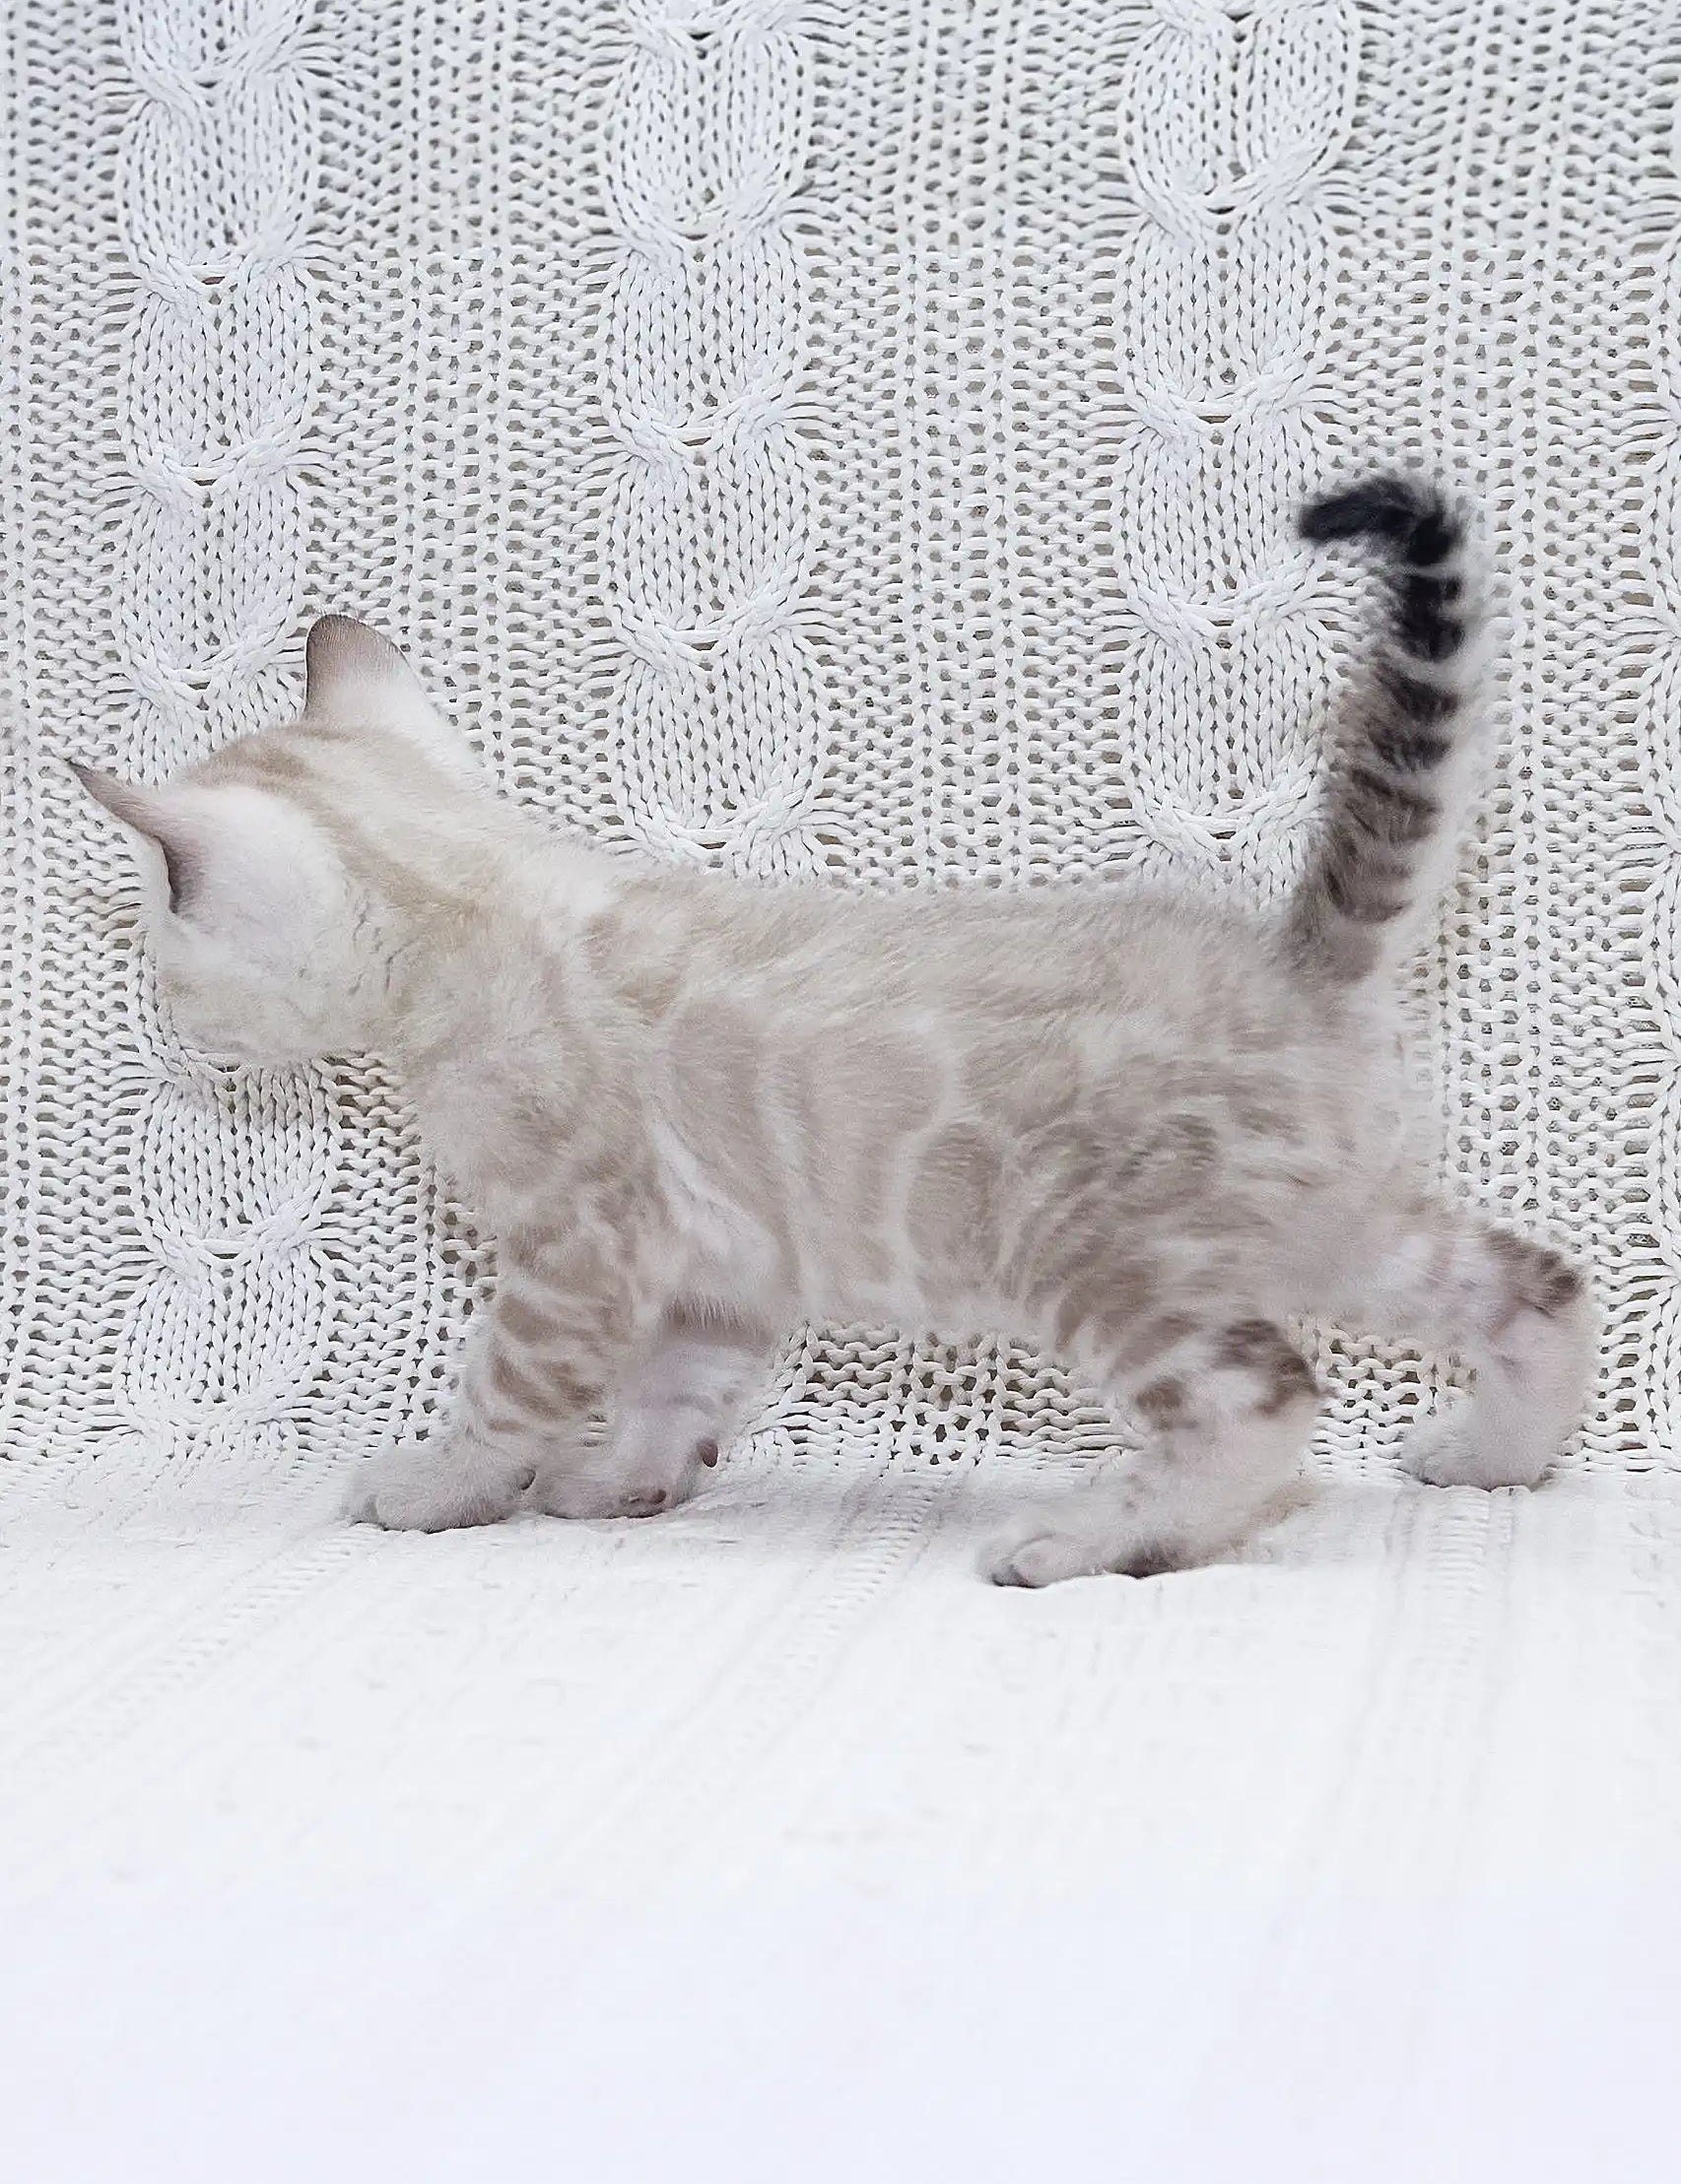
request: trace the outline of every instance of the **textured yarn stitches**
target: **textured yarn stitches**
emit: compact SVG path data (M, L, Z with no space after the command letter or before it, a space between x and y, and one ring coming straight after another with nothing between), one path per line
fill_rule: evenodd
M297 488L313 374L308 277L301 261L313 204L314 99L300 47L308 8L267 5L230 33L209 11L119 7L121 50L136 87L119 141L118 227L136 281L122 338L121 417L132 470L113 608L130 701L128 731L145 765L211 743L249 716L241 703L299 619L303 513ZM175 1046L156 1015L143 960L134 958L131 1034L141 1069L123 1089L133 1119L126 1166L137 1249L131 1290L113 1340L112 1411L145 1452L184 1454L232 1441L253 1454L283 1454L301 1395L314 1380L332 1301L332 1277L312 1235L335 1172L333 1097L319 1079L219 1081Z
M16 0L0 11L0 2003L12 2173L265 2181L357 2173L376 2130L384 2174L665 2175L677 2117L691 2172L787 2173L787 2087L845 2081L798 2163L814 2184L894 2166L940 2175L1086 2174L1123 2141L1142 2173L1364 2178L1671 2173L1681 1796L1681 1483L1672 1452L1681 1364L1681 165L1677 9L1604 0ZM432 1170L398 1088L374 1062L267 1078L211 1072L171 1044L151 999L127 856L58 760L165 773L290 702L311 614L363 613L406 644L510 795L609 842L839 888L1034 887L1151 871L1276 900L1311 838L1325 707L1363 641L1359 579L1292 543L1295 496L1382 455L1446 470L1485 505L1511 621L1494 780L1410 991L1440 1091L1447 1186L1587 1259L1607 1321L1595 1414L1563 1475L1533 1495L1422 1489L1392 1466L1431 1370L1330 1331L1317 1491L1231 1564L1167 1581L1003 1593L975 1581L978 1546L1113 1445L1113 1422L1049 1358L859 1327L797 1332L761 1419L687 1507L651 1525L514 1523L427 1539L324 1521L357 1460L435 1417L491 1255Z
M367 612L420 657L513 794L600 834L672 856L841 886L994 885L1159 872L1274 900L1298 871L1314 819L1324 710L1361 638L1354 583L1291 542L1288 511L1307 485L1383 455L1463 475L1487 504L1513 612L1500 770L1461 881L1414 984L1445 1098L1448 1181L1591 1259L1608 1308L1605 1367L1585 1462L1624 1475L1668 1447L1676 1383L1674 741L1677 260L1668 23L1550 0L1467 12L1449 0L935 0L927 7L696 0L457 10L122 2L64 36L39 9L18 10L10 261L18 419L0 508L23 606L9 657L7 1282L16 1312L0 1414L19 1482L119 1456L141 1480L213 1454L243 1476L359 1453L433 1413L487 1258L431 1175L398 1093L376 1070L220 1077L173 1047L152 1005L124 856L49 762L66 749L155 776L284 704L311 611ZM1092 1453L1109 1428L1053 1360L851 1328L801 1336L761 1429L838 1463ZM1333 1334L1326 1461L1385 1465L1429 1376Z
M809 153L815 11L765 0L679 22L654 4L630 16L631 50L610 90L604 178L609 215L624 246L610 276L601 354L609 419L624 455L601 505L600 547L617 636L626 653L614 736L625 826L637 840L667 854L724 854L743 869L768 875L811 870L808 825L828 709L799 624L812 533L807 460L793 424L802 365L804 275L794 197Z

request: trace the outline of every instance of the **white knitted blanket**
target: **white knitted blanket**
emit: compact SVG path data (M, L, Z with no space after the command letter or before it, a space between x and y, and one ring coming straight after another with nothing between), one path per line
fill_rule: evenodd
M1681 1265L1681 165L1676 9L1601 0L16 0L0 19L3 336L0 997L0 2139L9 2175L69 2180L1071 2176L1652 2179L1669 2172L1681 1934L1681 1499L1673 1454ZM1416 1489L1393 1460L1434 1373L1327 1333L1313 1502L1236 1567L999 1596L970 1569L987 1528L1104 1449L1105 1420L1056 1367L997 1343L960 1353L878 1330L815 1331L793 1348L753 1434L691 1508L657 1524L389 1539L322 1519L354 1460L434 1415L484 1252L436 1180L383 1073L212 1074L168 1040L137 947L131 875L56 761L65 753L154 775L281 711L312 612L364 614L419 656L515 797L662 853L849 886L1031 884L1136 869L1276 896L1310 838L1324 699L1361 636L1352 589L1292 543L1288 516L1306 486L1397 455L1462 480L1490 511L1510 620L1499 781L1418 981L1456 1185L1590 1260L1607 1320L1597 1412L1559 1479L1534 1497Z

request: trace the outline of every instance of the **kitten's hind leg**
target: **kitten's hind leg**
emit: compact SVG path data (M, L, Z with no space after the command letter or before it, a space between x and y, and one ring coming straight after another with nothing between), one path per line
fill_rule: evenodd
M636 1517L659 1514L689 1498L704 1468L712 1466L736 1426L743 1402L764 1368L769 1347L767 1337L726 1314L683 1306L668 1313L656 1337L627 1374L615 1397L607 1438L580 1462L551 1468L540 1476L531 1497L533 1506L567 1517Z
M1473 1366L1476 1381L1471 1398L1421 1428L1407 1454L1408 1467L1430 1484L1493 1487L1536 1484L1585 1410L1596 1349L1595 1315L1581 1276L1561 1254L1449 1206L1428 1203L1409 1207L1350 1306L1361 1314L1453 1351Z
M1266 1319L1213 1320L1200 1326L1175 1318L1172 1339L1144 1366L1109 1373L1112 1393L1152 1429L1153 1441L1114 1483L1106 1482L1048 1511L987 1559L986 1570L996 1583L1034 1587L1104 1570L1143 1576L1208 1561L1245 1537L1294 1476L1311 1435L1317 1392L1311 1370L1282 1330Z

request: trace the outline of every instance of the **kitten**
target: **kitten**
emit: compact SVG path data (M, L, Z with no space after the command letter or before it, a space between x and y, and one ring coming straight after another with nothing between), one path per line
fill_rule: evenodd
M1311 870L1282 915L1265 921L1151 889L878 894L755 885L592 850L496 798L392 645L337 617L309 632L305 709L295 723L240 740L162 788L77 772L142 844L160 987L182 1031L206 1049L263 1065L376 1048L401 1067L432 1144L501 1238L500 1288L474 1331L453 1424L370 1466L352 1513L396 1528L493 1523L522 1506L565 1516L644 1516L682 1502L716 1454L776 1339L807 1317L1011 1330L1062 1352L1148 1430L1148 1447L1116 1477L1030 1517L988 1564L996 1581L1034 1586L1091 1571L1152 1572L1202 1562L1241 1540L1294 1476L1314 1420L1315 1379L1285 1325L1296 1314L1369 1323L1460 1352L1476 1366L1475 1400L1427 1438L1414 1467L1432 1482L1534 1483L1580 1413L1594 1345L1583 1284L1562 1257L1444 1201L1409 1134L1393 991L1396 960L1448 870L1477 749L1467 660L1474 611L1462 517L1433 489L1381 478L1311 502L1300 524L1309 541L1368 540L1389 573L1385 626L1366 691L1351 706Z

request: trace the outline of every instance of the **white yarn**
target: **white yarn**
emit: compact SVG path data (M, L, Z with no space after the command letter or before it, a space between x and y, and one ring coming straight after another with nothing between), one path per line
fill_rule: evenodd
M1589 131L1597 92L1540 55L1589 50L1595 10L1502 19L1524 67L1485 78L1459 10L1312 0L1058 6L929 18L751 0L692 10L652 0L411 54L420 17L329 23L276 0L229 32L210 9L132 4L113 19L115 240L91 300L14 267L39 317L22 380L25 457L12 565L33 572L17 661L20 740L158 772L283 707L301 622L329 603L374 614L447 675L513 792L663 852L853 884L1034 882L1133 868L1277 896L1314 827L1318 716L1362 638L1345 583L1292 541L1289 514L1306 486L1395 451L1467 479L1491 506L1515 621L1503 770L1420 994L1438 1040L1455 1179L1588 1255L1609 1309L1608 1367L1587 1460L1643 1462L1670 1438L1675 1352L1668 735L1673 573L1659 556L1676 460L1674 174L1655 97L1613 103L1612 149L1648 130L1647 168L1609 160L1568 207L1461 152L1470 110L1492 146ZM478 1270L379 1078L218 1079L169 1044L125 926L130 890L120 849L45 769L20 783L15 867L12 1296L26 1299L4 1424L18 1454L115 1432L130 1460L231 1445L261 1461L359 1452L424 1411ZM1065 1445L1060 1376L1005 1350L961 1368L973 1392L941 1452L1002 1439ZM1386 1458L1415 1382L1365 1348L1337 1350L1328 1455ZM846 1446L870 1338L822 1336L793 1398L802 1427ZM872 1394L911 1436L956 1359L917 1349ZM101 206L94 178L52 231L85 253ZM1607 259L1654 244L1656 293L1608 279ZM52 109L63 143L101 144L103 121ZM1651 35L1611 13L1632 83ZM428 117L402 116L407 67L426 73ZM1656 380L1643 420L1621 391L1638 364ZM95 387L108 388L109 432L88 431Z
M44 321L29 366L41 468L17 506L21 550L44 578L19 702L35 741L160 771L278 709L305 610L337 604L375 614L448 674L515 792L663 852L858 884L1033 882L1136 868L1274 897L1298 870L1315 819L1318 715L1361 636L1342 582L1292 542L1288 515L1307 485L1395 451L1467 479L1491 505L1517 625L1503 773L1421 994L1437 1028L1457 1179L1590 1255L1612 1318L1589 1460L1643 1459L1671 1432L1674 1174L1660 1114L1671 1052L1661 745L1672 634L1615 577L1624 527L1659 539L1675 442L1668 300L1607 284L1602 251L1635 247L1640 178L1616 163L1570 211L1453 167L1470 101L1491 144L1586 127L1569 73L1483 79L1459 11L1312 1L1060 6L929 20L765 0L595 7L500 43L429 47L429 121L402 115L406 15L381 29L274 2L232 33L198 6L117 8L116 240L98 309L39 289ZM36 841L69 847L96 895L72 927L74 955L21 954L22 1001L58 1017L52 1060L25 1061L11 1292L35 1298L5 1419L14 1450L61 1444L66 1423L165 1460L205 1439L268 1458L358 1451L424 1409L476 1271L378 1081L219 1082L167 1042L140 962L108 933L129 899L119 849L43 775L44 818L17 822L25 918L64 918L73 898L29 869ZM1387 1455L1413 1384L1365 1349L1346 1353L1324 1448L1344 1461ZM1005 1351L980 1371L960 1449L986 1431L1061 1446L1059 1380ZM801 1423L843 1443L863 1340L826 1337L809 1358ZM1644 354L1658 382L1655 466L1615 460L1632 419L1615 375ZM953 1361L919 1351L880 1396L913 1427ZM1660 222L1667 178L1652 99L1646 197ZM81 433L94 383L117 390L111 437ZM1617 50L1634 69L1647 34L1623 24ZM1606 763L1613 719L1636 763ZM63 233L89 234L97 188Z
M1262 1825L1342 1903L1377 1870L1433 1886L1434 1795L1494 1867L1510 1840L1656 1842L1676 1812L1673 1422L1681 1379L1680 935L1681 187L1674 11L1582 0L614 0L450 9L416 0L112 0L108 11L21 6L8 26L0 544L9 591L0 943L4 1186L0 1505L18 1551L0 1709L29 1751L33 1818L7 1829L24 1871L181 1859L212 1785L235 1820L205 1860L307 1856L359 1877L365 1835L282 1814L317 1734L430 1875L478 1827L461 1783L517 1783L526 1824L555 1782L520 1724L551 1719L564 1660L570 1766L622 1816L582 1831L615 1873L715 1854L850 1874L1000 1874L1050 1841L1066 1877L1111 1855L1240 1861ZM611 839L840 886L1009 885L1155 871L1276 900L1312 838L1323 708L1364 640L1354 577L1298 547L1289 520L1304 490L1387 457L1442 471L1487 507L1510 618L1498 776L1415 993L1437 1065L1452 1184L1583 1255L1606 1309L1605 1371L1571 1477L1525 1503L1398 1486L1390 1459L1433 1375L1365 1341L1326 1337L1325 1514L1207 1583L1001 1606L969 1579L969 1523L1110 1445L1108 1421L1051 1361L872 1330L819 1331L795 1346L751 1444L673 1521L615 1533L529 1526L433 1552L335 1532L277 1541L275 1481L316 1484L432 1414L488 1257L438 1187L381 1070L224 1078L172 1044L154 1007L124 856L55 762L65 753L154 776L285 709L311 613L362 613L414 650L515 795ZM625 1724L650 1688L686 1693L706 1734L626 1757ZM1221 1801L1176 1756L1117 1780L1102 1752L1228 1751L1239 1719L1253 1733ZM571 1805L543 1823L559 1864L583 1840ZM478 1682L440 1632L472 1629L486 1648Z

